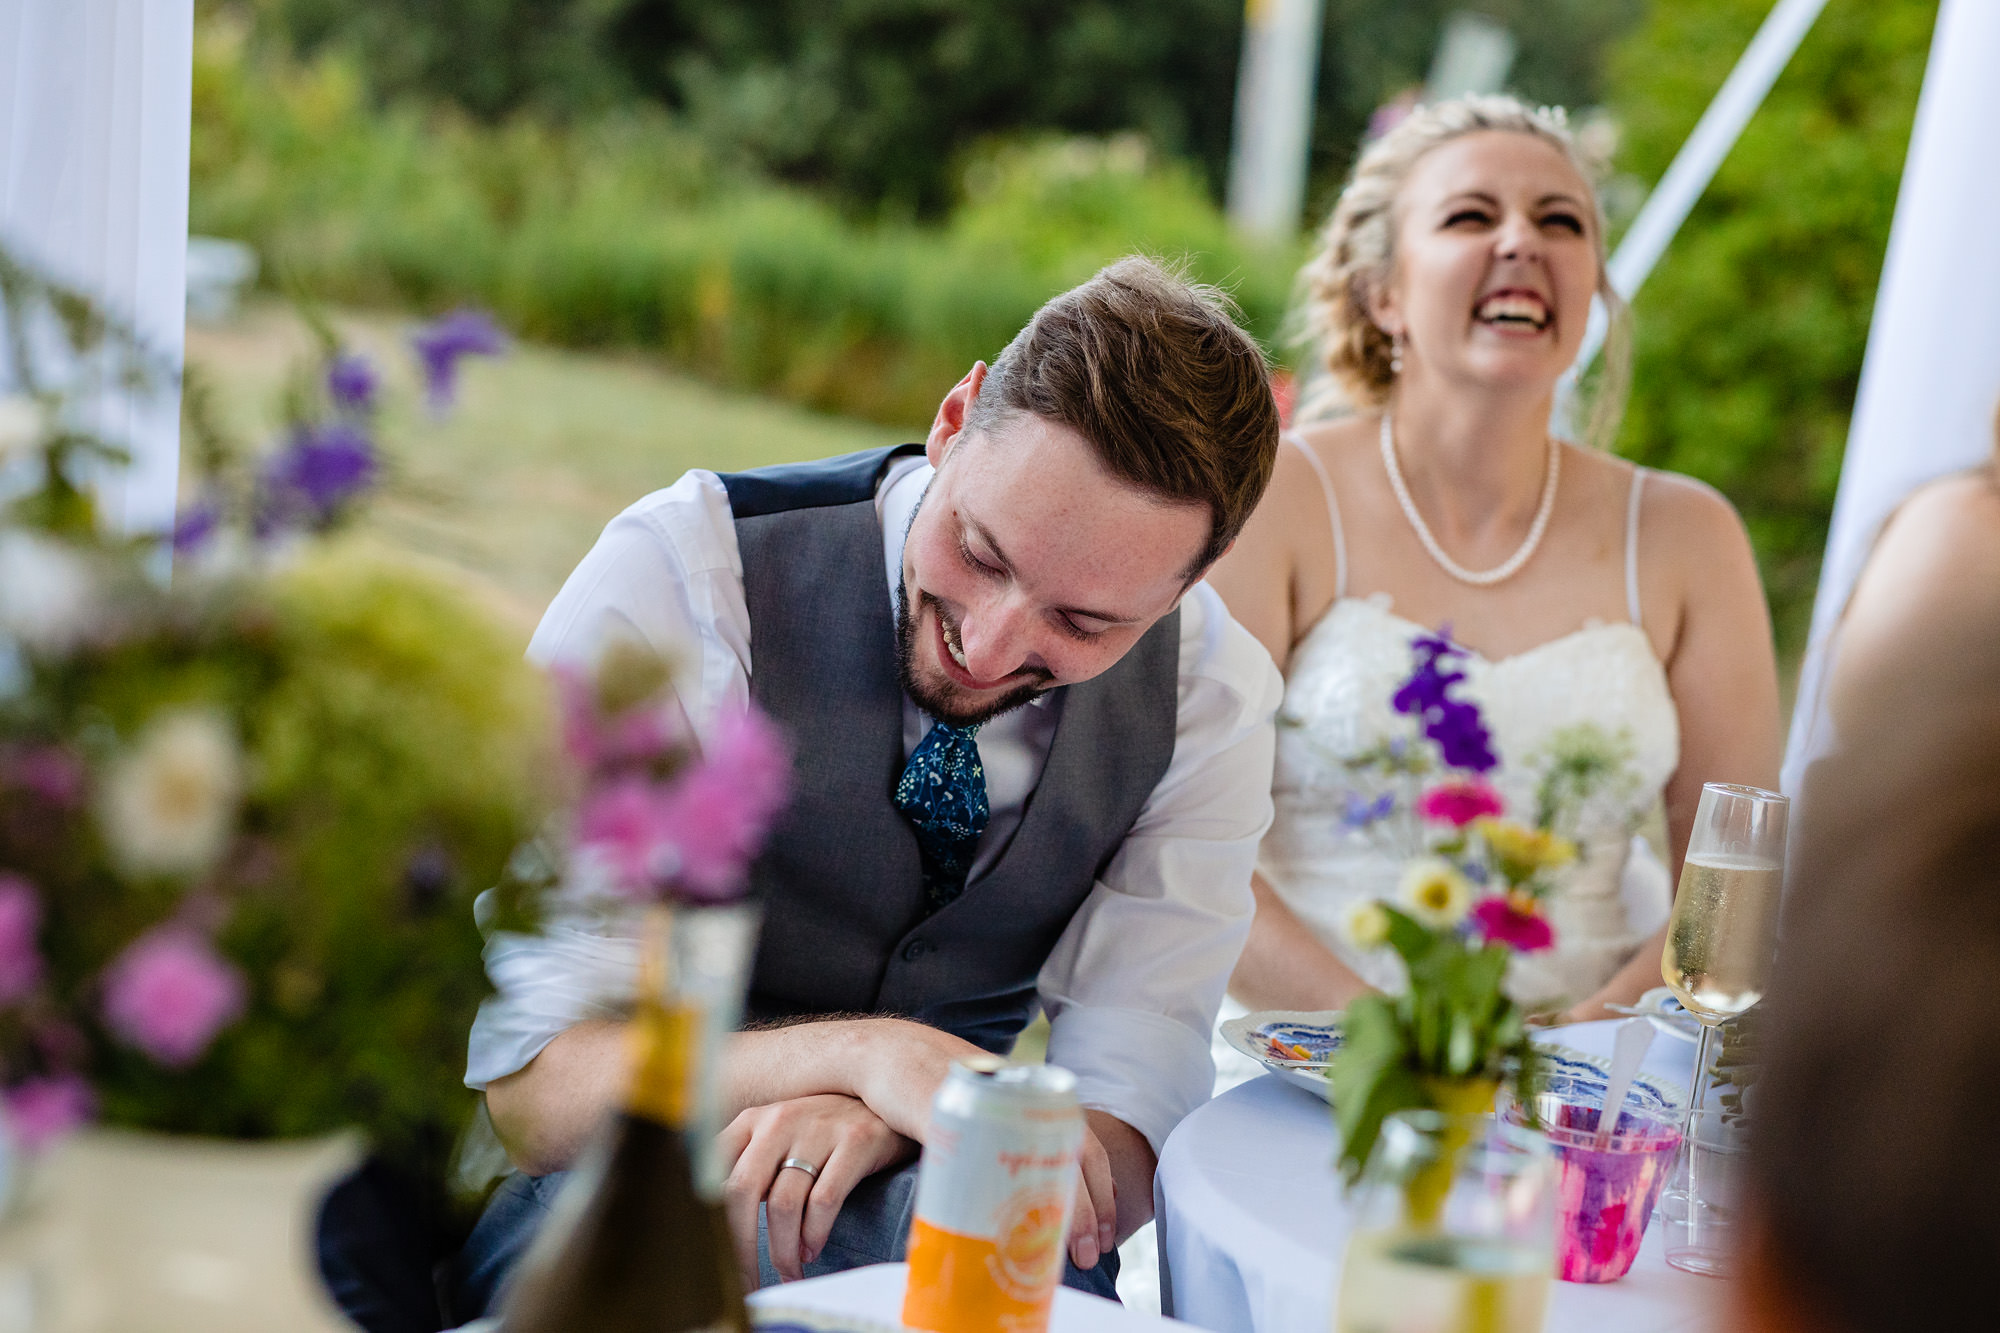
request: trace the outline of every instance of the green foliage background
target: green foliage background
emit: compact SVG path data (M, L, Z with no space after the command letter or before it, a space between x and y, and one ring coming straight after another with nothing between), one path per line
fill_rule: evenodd
M767 392L820 408L906 425L928 423L939 395L977 359L991 359L1046 299L1133 249L1188 261L1195 275L1230 287L1254 331L1275 338L1302 251L1254 246L1231 233L1190 166L1158 155L1136 138L991 144L966 162L964 203L944 225L853 221L827 200L729 167L679 120L640 108L570 125L526 114L485 127L445 107L374 107L352 60L334 55L306 67L258 51L236 27L212 24L197 41L191 228L253 242L278 282L322 299L433 309L468 300L489 306L519 335L556 344L644 346L725 384Z
M1937 7L1934 0L1832 0L1635 302L1636 329L1634 386L1618 449L1646 464L1690 473L1719 487L1743 512L1760 558L1783 652L1802 650L1893 209ZM1770 7L1766 0L1676 0L1653 5L1642 28L1615 50L1609 72L1612 105L1626 130L1621 165L1649 183L1658 179Z
M335 50L352 54L381 99L445 99L485 120L526 110L580 118L642 100L671 110L716 150L783 179L825 188L848 205L942 215L959 199L955 176L966 155L993 135L1142 133L1159 151L1192 164L1214 197L1226 177L1244 10L1237 0L256 0L261 27L280 46L308 57ZM1467 0L1327 0L1315 120L1314 194L1330 201L1372 110L1399 92L1422 83L1443 22ZM1644 0L1480 0L1470 5L1506 23L1522 42L1513 82L1529 99L1574 107L1599 101L1604 45L1632 26Z
M481 301L526 336L560 344L646 347L721 383L903 427L927 422L941 386L999 349L1041 300L1134 248L1190 258L1195 274L1233 289L1254 332L1276 345L1304 244L1261 249L1231 235L1215 205L1226 160L1242 14L1234 0L828 0L207 0L196 87L194 228L256 243L280 281L338 301L428 308ZM1638 298L1635 382L1620 451L1712 482L1743 511L1762 561L1782 651L1801 647L1936 0L1833 0ZM1371 109L1422 81L1447 14L1471 6L1506 23L1521 41L1512 86L1533 101L1610 107L1624 132L1618 167L1635 192L1657 180L1769 9L1768 0L1328 0L1313 148L1314 215L1330 205ZM1150 145L1054 138L1047 132L1128 130Z

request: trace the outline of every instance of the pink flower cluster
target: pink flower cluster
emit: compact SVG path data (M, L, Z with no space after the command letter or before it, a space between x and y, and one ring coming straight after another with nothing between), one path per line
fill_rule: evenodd
M1513 902L1508 895L1496 895L1479 900L1470 910L1469 918L1476 930L1487 942L1502 944L1518 952L1529 953L1548 949L1554 945L1554 933L1549 921L1538 912Z
M1504 803L1498 792L1482 778L1446 781L1425 792L1417 802L1417 812L1423 819L1455 828L1464 828L1479 818L1497 816L1504 812Z
M747 869L788 795L791 759L773 724L752 709L721 720L702 756L663 777L661 763L675 739L656 709L639 709L609 720L595 716L573 685L566 685L566 736L571 754L593 774L575 822L577 842L603 858L621 891L639 897L670 884L676 892L696 901L721 901L737 895L745 885Z
M91 1119L96 1109L95 1097L87 1082L76 1074L28 1077L1 1093L9 1133L19 1146L30 1153L37 1152L73 1129Z
M37 947L41 910L37 893L29 882L17 875L0 873L0 1004L11 1004L25 997L39 984L43 973L43 962Z
M107 1027L119 1038L168 1068L184 1068L199 1059L219 1032L243 1012L247 991L242 975L218 954L208 939L188 926L169 924L154 928L129 945L110 967L104 982L104 1016Z

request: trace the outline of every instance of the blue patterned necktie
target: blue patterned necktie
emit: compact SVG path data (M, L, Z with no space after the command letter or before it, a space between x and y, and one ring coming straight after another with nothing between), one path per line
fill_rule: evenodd
M936 721L912 753L893 793L896 806L912 822L921 851L922 877L927 912L936 912L962 894L980 837L988 823L990 813L983 768L975 741L978 726L960 727Z

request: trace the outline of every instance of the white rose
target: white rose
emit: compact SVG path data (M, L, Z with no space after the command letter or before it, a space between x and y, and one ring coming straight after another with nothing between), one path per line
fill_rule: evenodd
M242 758L226 720L210 709L186 708L166 711L148 723L134 747L115 761L105 780L100 818L106 839L122 866L133 873L197 874L213 865L228 846L233 833L242 784Z
M14 636L31 649L57 653L72 647L89 627L98 610L97 582L84 554L66 544L31 531L0 528L0 631Z

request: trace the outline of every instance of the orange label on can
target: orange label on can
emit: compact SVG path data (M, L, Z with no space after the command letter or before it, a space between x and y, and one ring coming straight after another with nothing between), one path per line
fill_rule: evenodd
M1013 1201L996 1239L966 1236L939 1228L919 1218L913 1221L908 1253L909 1275L901 1322L909 1328L942 1333L1044 1333L1063 1268L1068 1199L1058 1195L1023 1194Z

